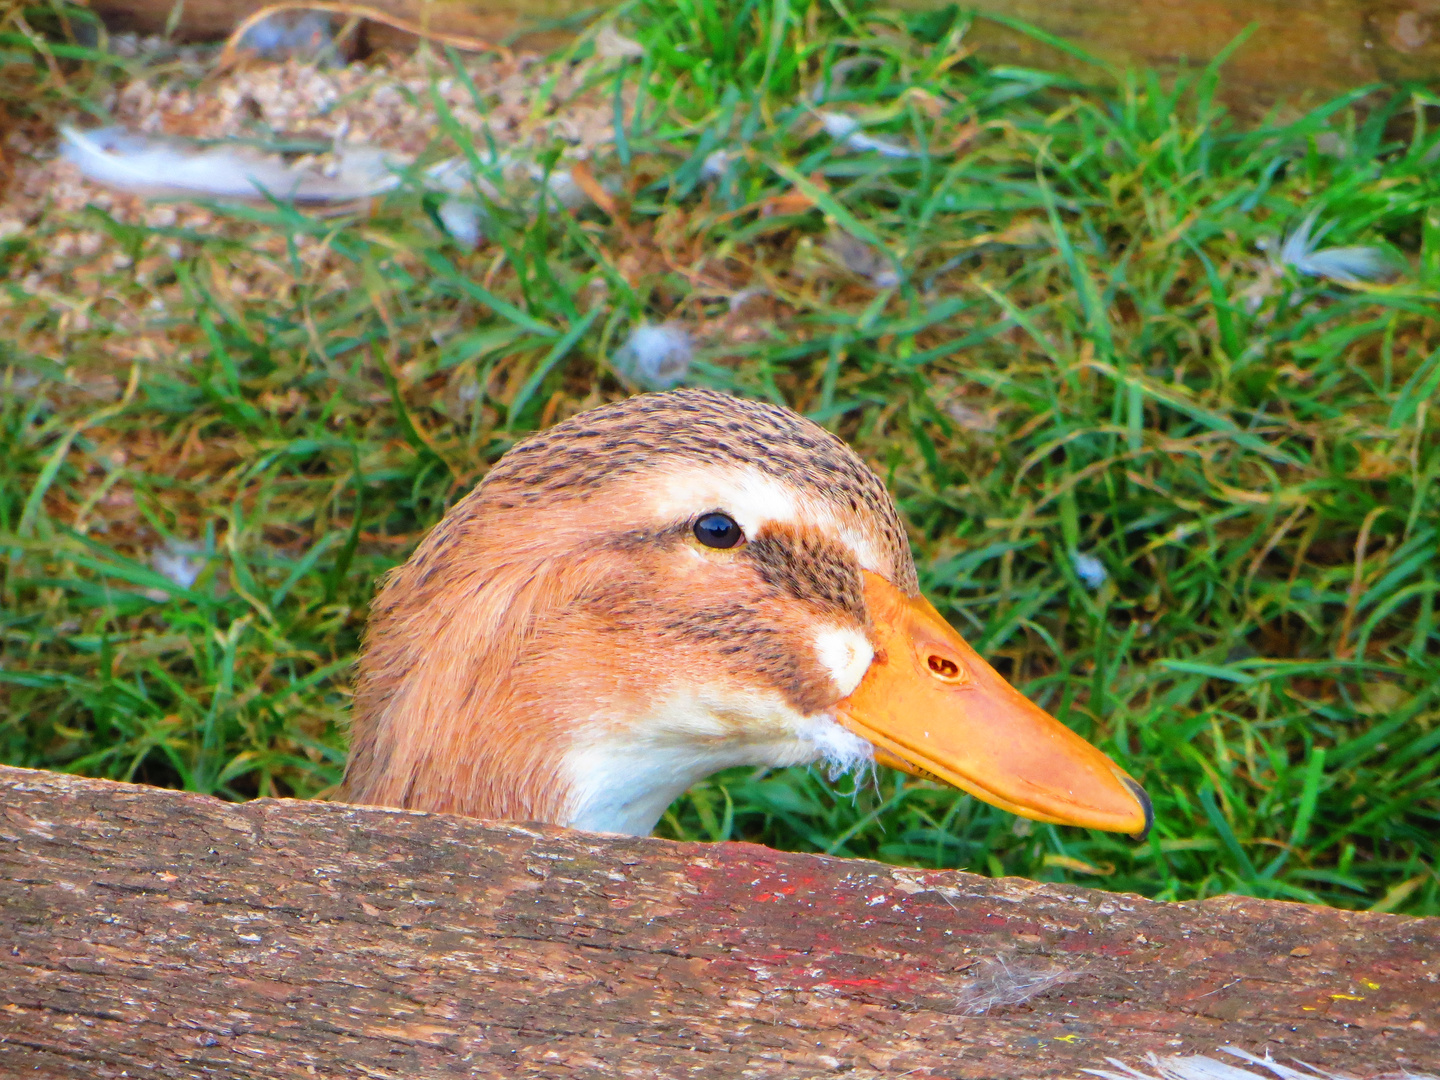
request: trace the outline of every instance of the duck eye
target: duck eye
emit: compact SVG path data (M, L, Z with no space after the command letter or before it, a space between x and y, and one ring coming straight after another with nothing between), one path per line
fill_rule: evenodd
M734 547L742 537L741 528L734 519L723 513L710 513L698 518L693 528L694 535L699 542L708 547L723 549Z

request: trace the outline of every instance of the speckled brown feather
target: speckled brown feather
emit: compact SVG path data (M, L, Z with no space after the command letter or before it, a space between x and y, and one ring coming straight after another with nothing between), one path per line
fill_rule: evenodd
M657 522L634 519L655 484L677 465L760 471L823 506L828 515L878 548L892 582L915 593L914 568L897 513L882 483L843 442L789 410L706 391L688 390L637 397L581 414L515 446L391 576L374 603L358 676L345 799L487 817L565 822L567 791L556 762L579 728L637 713L687 679L774 691L805 715L835 704L833 683L814 657L815 623L866 626L858 563L853 552L819 529L776 523L733 551L685 557L695 544L689 520Z
M643 395L591 409L517 444L494 467L480 486L503 504L532 504L541 500L581 498L622 477L646 473L676 459L754 467L800 490L822 488L824 498L877 525L892 560L890 580L912 596L919 590L905 533L892 499L879 477L838 437L785 407L730 396L709 389L687 389Z

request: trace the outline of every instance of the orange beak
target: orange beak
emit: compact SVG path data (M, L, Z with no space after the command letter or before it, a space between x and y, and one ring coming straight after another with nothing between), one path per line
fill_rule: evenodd
M1016 691L958 635L923 597L910 598L879 576L867 571L863 574L867 604L875 632L876 655L857 689L836 707L840 722L875 745L877 761L916 775L946 782L1004 810L1040 821L1143 835L1153 822L1151 804L1140 785L1107 757Z

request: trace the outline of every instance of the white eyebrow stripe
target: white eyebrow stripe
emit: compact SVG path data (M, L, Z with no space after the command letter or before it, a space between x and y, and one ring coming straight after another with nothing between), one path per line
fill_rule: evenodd
M889 561L882 558L880 546L855 526L855 522L841 519L823 497L824 476L816 476L817 495L799 489L757 469L731 465L688 465L654 474L649 489L649 508L658 523L685 519L719 509L733 516L748 538L757 535L766 524L781 524L818 529L834 538L853 553L862 568L887 577L890 572ZM843 517L854 519L848 511Z

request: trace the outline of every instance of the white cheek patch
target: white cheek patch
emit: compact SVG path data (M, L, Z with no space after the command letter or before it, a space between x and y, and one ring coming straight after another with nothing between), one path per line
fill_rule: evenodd
M852 693L861 681L873 658L873 648L863 634L852 628L831 627L823 629L815 637L815 649L820 662L829 672L841 697L845 697Z

